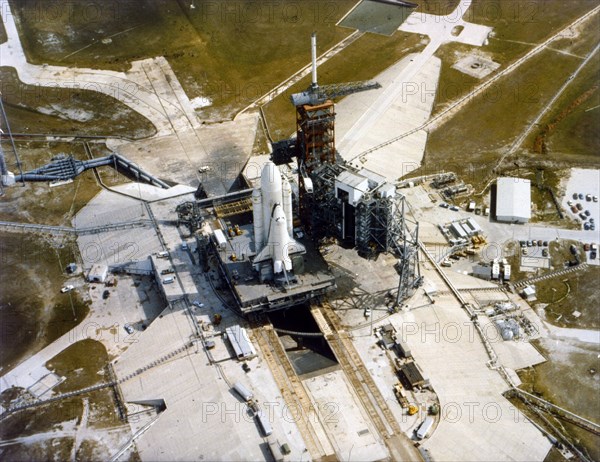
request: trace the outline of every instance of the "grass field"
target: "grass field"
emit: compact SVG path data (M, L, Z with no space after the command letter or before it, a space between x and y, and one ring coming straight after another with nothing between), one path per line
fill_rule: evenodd
M101 135L123 136L130 138L143 138L155 134L155 128L148 120L116 99L93 91L85 90L28 85L21 83L14 68L0 67L0 81L3 100L12 131L16 133L31 133Z
M6 30L5 30L3 22L0 22L0 44L5 42L7 39Z
M310 33L317 32L319 39L319 51L326 50L349 34L351 30L335 27L335 23L355 4L355 0L337 0L332 2L283 0L276 2L252 2L244 0L217 0L209 2L196 2L196 8L190 9L190 0L142 0L138 2L112 2L94 12L86 12L87 1L79 0L69 2L70 8L61 9L48 20L40 21L39 4L36 0L26 0L15 3L15 14L20 18L25 49L31 62L106 69L127 70L131 61L161 55L168 59L189 97L205 96L212 100L213 106L204 111L203 116L218 118L229 117L310 61ZM111 38L111 43L102 43L105 38Z
M569 55L559 54L551 50L545 50L525 64L509 77L501 80L493 86L491 90L471 100L450 120L430 134L425 157L425 166L439 170L453 170L460 174L469 173L468 181L472 182L477 190L484 186L494 173L492 169L496 162L525 128L545 106L562 84L567 76L579 65L580 59ZM515 163L521 168L537 167L539 163L550 159L531 158L529 150L525 144L504 164L506 169L514 169ZM541 163L541 167L556 168L557 164L547 164ZM593 40L585 39L591 49ZM557 75L556 79L547 78L548 75ZM464 162L466 152L469 160ZM476 135L472 127L477 127Z
M79 426L81 422L84 396L89 402L89 412L87 425L96 429L114 427L122 424L118 417L110 388L93 392L83 396L69 398L44 406L15 414L6 420L0 428L0 436L4 440L50 431L63 427L67 421L76 421ZM96 341L88 339L73 344L46 363L46 367L60 376L66 377L65 381L56 387L57 392L62 393L94 385L105 380L105 367L108 362L108 355L103 345ZM2 460L49 460L53 458L60 460L69 460L75 439L71 436L42 439L38 442L27 444L14 444L3 448ZM97 458L98 441L85 439L76 451L76 460L92 460ZM110 453L114 448L105 448L99 447Z
M3 269L0 275L0 304L2 308L1 317L3 334L0 338L0 345L2 352L0 365L5 371L13 367L26 355L38 351L77 325L88 314L89 306L76 291L64 294L60 293L60 288L68 281L63 269L70 261L77 261L75 255L76 250L75 243L68 240L59 242L28 234L0 233L0 254L2 258Z
M531 368L520 371L519 376L524 384L520 387L527 391L541 395L541 397L583 417L595 421L600 410L600 401L596 400L599 364L598 355L600 351L597 346L589 344L582 344L570 345L566 342L558 342L543 339L534 341L534 345L549 361ZM587 452L591 460L598 460L600 456L600 438L580 428L561 420L554 420L555 425L568 435L577 447ZM595 374L589 371L596 370Z

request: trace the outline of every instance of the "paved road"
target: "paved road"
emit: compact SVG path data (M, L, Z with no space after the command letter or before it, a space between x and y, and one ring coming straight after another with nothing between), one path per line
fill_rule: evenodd
M350 161L380 149L408 136L415 132L426 128L432 130L442 125L467 103L480 94L499 79L510 73L543 50L551 43L555 40L568 34L570 29L580 24L600 11L600 5L577 19L542 43L538 45L521 58L510 65L505 69L483 83L436 116L432 118L422 125L410 131L389 139L378 145L356 155Z
M453 40L452 30L457 25L456 18L457 12L466 13L473 0L462 0L453 13L445 17L440 17L436 34L430 35L430 42L421 53L415 55L411 61L396 77L393 82L362 115L348 132L339 145L339 151L350 152L353 146L371 130L378 118L382 116L402 93L405 88L406 83L411 81L443 43ZM451 20L445 18L452 18Z
M378 119L386 112L402 93L405 88L406 83L411 82L428 60L432 57L442 44L453 41L452 29L457 25L457 15L460 11L464 15L472 3L472 0L462 0L452 13L444 17L440 17L435 32L430 35L430 41L423 51L415 55L408 65L397 75L393 82L362 115L348 132L339 145L339 151L350 152L355 144L370 131Z

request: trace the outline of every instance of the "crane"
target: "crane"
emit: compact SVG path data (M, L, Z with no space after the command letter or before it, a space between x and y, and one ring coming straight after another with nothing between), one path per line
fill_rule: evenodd
M312 82L308 89L299 93L292 94L290 99L295 108L304 105L310 105L314 106L322 104L329 100L368 90L381 88L380 83L373 81L363 81L342 83L319 86L317 80L317 64L316 41L316 35L314 32L311 37L312 63Z

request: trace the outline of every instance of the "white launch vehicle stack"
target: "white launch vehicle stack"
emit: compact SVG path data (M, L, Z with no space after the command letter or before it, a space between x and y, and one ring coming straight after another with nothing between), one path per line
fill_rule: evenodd
M255 244L256 256L254 260L254 264L272 260L274 275L284 271L288 272L292 270L292 262L290 257L292 254L305 253L305 248L293 239L293 231L292 193L290 184L286 178L282 179L279 169L273 162L267 162L261 173L261 187L254 190L252 196Z

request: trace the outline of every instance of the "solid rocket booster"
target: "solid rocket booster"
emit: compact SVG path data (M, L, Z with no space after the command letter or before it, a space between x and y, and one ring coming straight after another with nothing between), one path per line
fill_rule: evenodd
M260 189L254 189L252 195L253 217L254 228L255 244L255 251L257 252L263 247L265 239L264 232L263 206L262 199L262 195Z
M290 236L293 236L293 223L292 200L292 193L291 186L288 180L284 177L282 181L282 202L283 210L285 214L287 223L287 231Z

